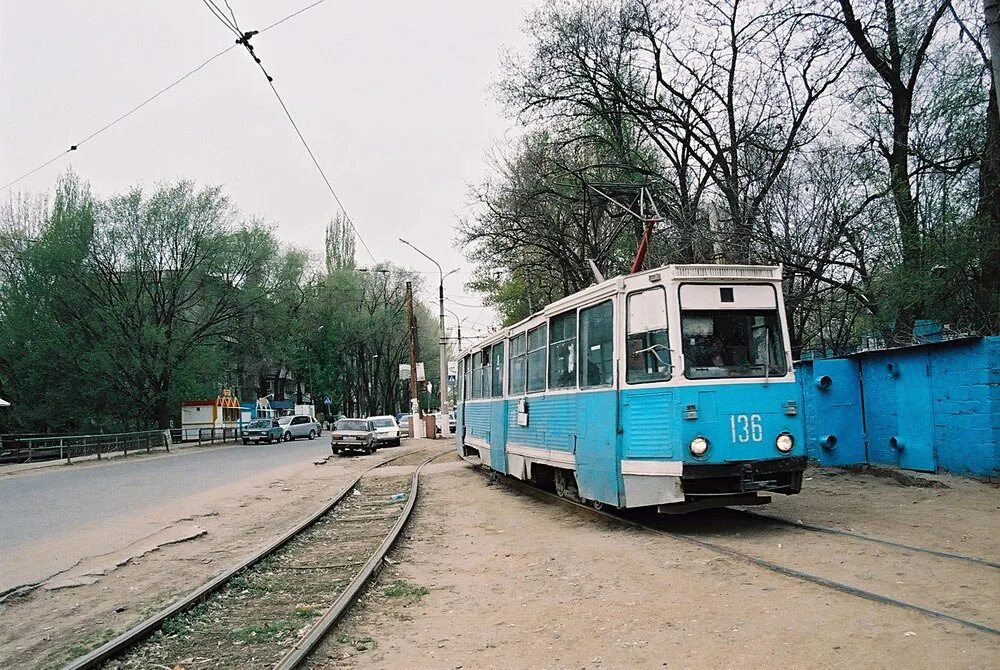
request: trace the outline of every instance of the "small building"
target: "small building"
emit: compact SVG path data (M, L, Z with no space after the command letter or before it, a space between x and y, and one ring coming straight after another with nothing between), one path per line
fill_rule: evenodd
M241 422L241 408L238 398L233 395L230 389L224 389L216 399L182 401L181 406L181 421L182 439L194 439L200 429L237 429Z

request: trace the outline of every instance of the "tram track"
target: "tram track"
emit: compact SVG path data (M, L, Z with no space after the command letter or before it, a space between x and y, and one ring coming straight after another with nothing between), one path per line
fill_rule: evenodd
M479 471L498 478L513 489L539 499L576 508L598 517L678 540L781 575L859 598L949 622L983 633L999 636L998 607L987 594L995 591L997 565L991 561L920 547L916 547L846 531L834 533L821 526L812 527L779 517L740 510L727 510L743 518L753 518L788 532L748 538L745 529L733 534L730 515L728 525L717 513L713 528L699 527L707 516L666 517L617 511L599 510L515 479L488 471L472 461L468 461ZM878 553L868 559L899 561L901 579L894 586L905 593L883 594L885 584L865 584L864 566L851 563L863 555L856 547L841 546L833 548L827 560L804 566L809 560L808 543L795 547L796 527L805 538L822 533L841 537L851 542L874 544L899 553L897 557ZM964 584L950 584L951 573L943 564L963 563L978 572L982 588ZM906 575L917 575L923 590L901 580ZM917 567L914 560L919 554L928 562ZM823 550L812 545L812 551L821 557ZM981 602L972 602L977 595Z
M297 667L355 600L381 564L404 527L416 503L420 474L426 465L454 450L435 447L404 453L371 465L357 474L328 503L274 541L179 600L136 625L99 648L69 663L64 669L173 667L181 665L187 670L224 667L270 667L287 669ZM375 474L376 469L420 458L412 474Z
M782 525L818 533L845 536L883 545L920 553L967 562L1000 570L1000 563L977 557L907 544L841 529L818 525L754 511L730 508L729 511L735 514L740 514L751 518L765 520Z

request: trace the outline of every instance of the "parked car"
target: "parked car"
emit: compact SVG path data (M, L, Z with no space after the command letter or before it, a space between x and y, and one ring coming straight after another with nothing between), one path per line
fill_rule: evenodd
M282 440L284 431L284 427L280 425L278 420L274 419L255 419L244 427L242 433L242 440L243 444L266 442L267 443L278 442Z
M368 419L374 426L376 433L376 440L379 446L400 446L401 442L400 430L395 418L389 415L382 416L373 416Z
M410 413L401 413L394 416L401 436L410 437L409 430L409 421Z
M366 419L342 419L337 421L331 435L331 449L333 454L341 454L350 451L372 454L377 448L376 432L372 422Z
M321 426L316 420L307 415L293 415L279 418L278 421L283 430L282 438L286 441L292 440L298 437L306 437L310 440L321 434Z

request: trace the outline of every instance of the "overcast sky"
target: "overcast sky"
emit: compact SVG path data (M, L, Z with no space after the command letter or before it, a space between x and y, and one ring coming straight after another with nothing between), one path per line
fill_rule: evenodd
M426 273L428 294L437 294L435 266L396 240L407 237L448 269L461 266L464 272L446 280L446 294L457 302L447 307L468 319L462 335L473 334L475 323L490 324L494 316L463 285L472 269L454 246L456 220L468 205L468 187L486 174L486 154L517 130L492 97L503 50L524 48L521 27L535 0L438 0L375 2L360 0L330 0L254 39L257 52L374 255ZM0 184L7 183L101 127L231 43L234 38L199 0L2 0L0 8ZM324 226L337 208L262 76L243 49L234 49L121 123L15 186L14 191L49 192L59 174L71 167L101 196L181 178L222 186L241 210L273 222L283 240L321 256ZM310 0L229 0L243 29L261 28L309 4ZM359 265L371 262L358 244Z

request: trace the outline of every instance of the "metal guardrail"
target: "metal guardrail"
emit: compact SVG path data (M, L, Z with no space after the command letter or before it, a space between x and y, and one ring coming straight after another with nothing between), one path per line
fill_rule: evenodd
M126 453L144 450L148 453L155 449L165 449L169 451L171 440L163 430L126 433L60 436L0 436L0 463L25 463L61 459L71 463L72 459L93 456L100 460L103 455L110 453Z
M174 442L193 442L197 441L199 445L206 443L211 444L233 441L237 440L241 429L234 427L226 428L192 428L170 429L171 439Z

